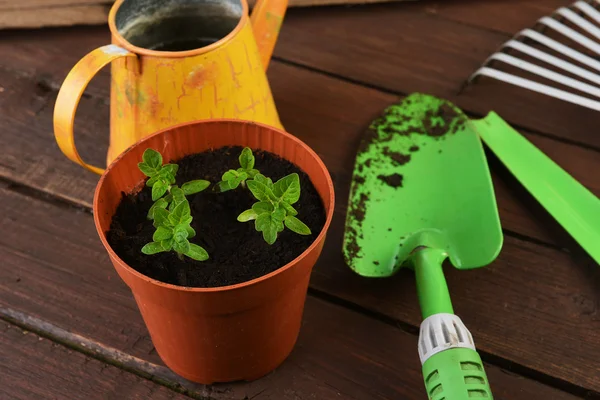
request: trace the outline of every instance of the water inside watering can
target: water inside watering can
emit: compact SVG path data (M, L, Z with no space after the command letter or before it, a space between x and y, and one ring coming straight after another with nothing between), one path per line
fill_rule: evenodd
M136 0L124 2L118 11L116 17L117 29L126 40L135 46L158 51L183 51L201 48L216 42L228 35L238 24L242 15L242 7L239 0L214 1L202 0Z

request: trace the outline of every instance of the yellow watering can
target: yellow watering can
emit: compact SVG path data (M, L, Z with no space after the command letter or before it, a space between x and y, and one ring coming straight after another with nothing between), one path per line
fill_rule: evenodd
M112 162L119 154L145 136L170 126L194 120L226 118L250 120L282 128L267 79L266 72L287 6L288 0L258 0L249 18L247 0L117 0L109 13L109 25L112 35L112 43L92 51L76 64L67 76L58 94L54 114L54 133L59 147L68 158L95 173L102 174L104 169L86 164L81 158L75 146L73 127L76 110L80 99L88 83L100 69L111 62L110 144L106 163Z

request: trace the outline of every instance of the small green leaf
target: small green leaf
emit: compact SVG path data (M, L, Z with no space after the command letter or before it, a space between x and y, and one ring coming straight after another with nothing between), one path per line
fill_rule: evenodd
M272 180L259 173L257 173L253 178L254 181L257 181L263 184L272 190L273 189L273 185Z
M184 183L181 188L184 194L186 195L190 195L201 192L202 191L206 189L210 184L210 182L205 180L195 180Z
M188 239L190 239L196 236L196 232L195 231L191 226L187 225L186 227L188 235Z
M185 200L177 205L173 210L169 216L169 221L175 226L182 223L185 223L186 220L190 219L189 221L191 222L191 218L190 213L191 212L189 204L187 200Z
M173 244L173 250L177 252L177 253L181 253L184 254L188 252L190 248L190 244L188 240L184 238L184 240L179 242L175 241Z
M156 208L153 213L154 221L154 225L157 229L160 226L165 226L169 225L169 221L168 220L169 216L169 212L165 209L161 208Z
M274 207L273 206L270 202L266 201L262 201L252 205L252 210L254 210L255 211L257 215L259 215L266 212L266 213L270 213L274 211Z
M278 233L283 231L284 229L284 222L282 221L277 221L277 231Z
M162 155L158 152L150 148L147 148L143 154L142 158L144 163L145 163L148 167L159 170L162 165Z
M271 245L276 241L278 232L277 229L277 224L273 223L271 223L268 227L268 228L263 231L263 237L266 242L270 245Z
M241 181L242 180L238 180L238 178L234 178L234 179L227 181L230 189L234 189L238 187Z
M183 191L182 189L175 186L171 189L170 194L171 194L173 199L171 204L174 205L173 208L178 206L180 203L188 201L187 200Z
M259 173L258 173L254 176L253 180L257 181L263 184L268 185L268 182L269 178L267 178L263 175Z
M163 197L163 198L167 203L171 203L173 199L173 197L170 193Z
M237 171L233 170L229 170L222 175L222 181L229 181L235 179L239 174Z
M258 174L259 174L259 171L256 169L251 169L247 171L245 172L247 172L249 177L252 179Z
M152 200L155 201L162 197L167 191L169 186L162 181L157 181L152 187Z
M173 233L173 239L177 242L182 242L188 239L188 232L187 228L188 226L183 224L179 224L174 228Z
M200 246L192 243L189 243L189 247L188 251L184 253L187 256L195 260L199 261L203 261L208 260L209 256L206 250Z
M158 170L153 168L149 166L145 163L143 162L141 162L137 164L140 171L144 173L146 176L151 177L152 177L158 173Z
M271 214L265 213L259 215L255 222L255 229L260 232L263 232L263 237L265 241L269 244L273 244L277 238L278 228L279 223L273 218Z
M232 189L233 189L237 188L242 181L246 180L248 176L246 172L242 172L242 173L232 180L229 180L229 184Z
M173 236L173 230L169 228L163 226L159 226L153 235L153 241L155 242L159 242L164 240L171 239Z
M298 214L294 207L284 201L285 202L281 202L281 205L285 210L288 216L289 215L294 216Z
M264 213L259 215L255 221L255 229L260 232L266 229L271 219L270 214Z
M289 204L294 204L299 200L300 194L300 185L299 176L297 173L293 173L276 182L273 186L273 192L276 197L282 199Z
M157 174L152 177L146 182L146 186L151 187L158 181L161 179L163 179Z
M230 186L229 185L229 181L222 181L217 183L217 191L223 193L221 192L225 192L231 190Z
M301 235L309 235L312 233L311 232L310 228L294 216L287 216L285 219L285 226L292 231Z
M172 176L175 177L179 167L177 164L167 164L163 166L162 167L161 172L163 173L167 173L167 174Z
M286 216L286 212L284 208L281 205L271 214L273 219L277 220L275 221L283 222Z
M249 170L254 168L255 160L251 149L247 147L245 147L242 151L239 157L239 161L242 168Z
M143 254L150 255L156 254L165 251L163 247L160 242L152 242L147 244L141 249L141 250Z
M152 205L148 212L147 217L150 221L154 219L154 213L155 209L160 208L165 209L168 205L167 199L166 201L165 198L160 198Z
M275 200L272 190L263 183L260 182L256 180L251 180L246 183L248 187L256 199L260 201L267 201L271 200L271 201Z
M258 216L258 215L252 208L241 213L236 219L240 222L247 222L253 220L255 220Z
M169 251L173 248L174 240L172 239L168 239L160 242L162 247L164 251Z

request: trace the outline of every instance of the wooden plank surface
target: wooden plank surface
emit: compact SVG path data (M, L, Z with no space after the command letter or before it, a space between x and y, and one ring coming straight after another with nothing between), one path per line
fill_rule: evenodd
M23 330L16 326L0 321L0 398L8 400L55 399L129 399L150 400L187 399L188 397L128 372L91 358L41 337L31 332Z
M501 259L490 270L462 273L449 272L457 309L474 325L476 336L485 350L577 385L597 390L598 380L579 367L580 358L593 367L597 361L589 350L598 345L597 322L593 318L595 307L595 279L589 280L585 258L511 239L507 241ZM375 285L357 279L350 274L339 256L344 205L350 168L353 162L352 153L369 121L388 103L395 100L393 96L275 62L269 73L278 106L287 127L313 147L324 159L334 177L338 194L338 206L334 228L327 245L328 250L316 270L313 286L394 318L419 324L411 275ZM88 204L96 178L67 161L57 150L50 132L51 108L42 104L52 104L53 92L45 92L38 101L35 81L28 77L13 81L7 77L6 82L13 82L15 86L7 86L4 118L8 118L4 146L11 155L11 166L3 170L6 177L82 204ZM548 217L531 202L523 202L524 194L514 190L514 181L502 175L496 165L495 174L496 188L505 228L560 246L571 246ZM106 141L97 132L106 132L106 101L102 97L85 99L80 112L86 124L78 129L78 142L83 146L82 153L100 162L103 156L102 144ZM591 184L598 183L591 174L598 162L595 152L548 139L532 136L533 141L568 165L577 177ZM481 319L482 297L491 303L492 314ZM500 281L510 285L511 296L507 300L504 287L493 279L499 273ZM565 359L565 342L579 356ZM40 109L35 119L24 117L23 108L34 114ZM21 133L27 129L36 132L35 140ZM524 289L524 282L540 282L537 287ZM532 310L522 309L523 304L537 305ZM565 323L554 331L555 319ZM67 63L61 58L45 64ZM398 284L405 295L397 299ZM512 276L521 276L521 283L512 281ZM542 340L544 344L542 355L537 346ZM546 291L555 292L557 287L565 288L550 296ZM492 321L517 321L505 325ZM490 283L480 287L480 279ZM515 343L505 339L515 336ZM569 327L577 328L574 336Z
M105 0L25 0L20 2L8 1L0 1L0 29L31 28L54 27L80 25L106 25L110 8L114 2ZM416 0L289 0L289 7L304 7L361 4L392 2L414 1ZM250 7L255 4L255 0L248 0Z
M496 101L502 116L541 133L527 136L598 195L598 144L593 125L595 114L586 114L539 96L528 96L505 85L486 83L453 98L466 74L509 36L505 32L543 9L529 3L517 17L499 17L493 31L466 17L461 20L457 10L471 2L452 2L440 7L437 13L412 5L325 9L312 17L306 11L294 10L287 18L276 53L290 62L324 70L340 79L274 62L268 73L285 126L317 150L333 173L338 196L336 215L326 251L315 271L311 287L382 319L397 320L414 328L419 322L411 273L405 273L387 281L367 281L352 275L343 264L339 253L345 198L354 149L366 125L384 106L397 99L391 92L430 91L456 101L469 110L481 114ZM590 371L598 370L599 322L596 317L600 301L596 293L599 282L598 270L496 162L491 164L504 228L516 235L508 236L500 259L489 268L470 272L449 271L449 282L457 311L473 330L478 345L497 362L549 382L557 376L560 385L581 395L589 388L591 398L598 396L600 379ZM8 154L0 162L1 175L6 178L82 205L88 204L96 179L63 158L54 144L51 131L51 111L56 88L68 70L82 54L109 40L105 30L77 30L79 40L72 40L72 31L62 30L40 34L26 32L0 42L0 53L3 57L0 99L3 132L0 143ZM88 159L102 161L106 137L106 80L95 80L79 114L78 141ZM381 91L343 82L350 79L381 87ZM39 315L57 317L59 311L38 308ZM22 251L35 264L46 258ZM24 261L14 257L10 268L18 268ZM80 315L75 315L73 324L85 323ZM60 270L63 266L59 263L45 268ZM32 294L21 293L21 301ZM72 263L81 258L70 255ZM341 41L349 33L351 41ZM556 250L565 246L570 252Z
M0 296L6 306L49 321L67 331L79 334L144 360L161 365L129 290L115 272L97 238L91 215L78 209L38 199L5 188L0 190L0 198L6 210L1 218L6 234L0 237L0 251L3 261L0 271ZM291 356L277 371L262 379L248 384L217 385L211 393L214 399L241 399L249 398L281 400L304 399L419 399L423 397L420 368L416 347L418 337L390 325L309 296L299 341ZM488 364L487 370L496 398L509 400L528 399L534 396L562 400L576 397L525 378L520 377ZM201 389L190 386L199 395Z
M30 34L15 35L13 40L0 42L0 55L6 55L8 71L0 71L5 86L0 101L6 109L3 117L7 126L4 137L11 168L5 167L3 174L11 179L26 183L74 201L83 200L83 204L89 206L96 178L65 159L57 150L51 130L55 91L60 85L69 68L88 50L102 44L106 34L105 28L86 30L79 34L80 40L72 41L68 31L59 31L39 39ZM346 197L349 175L342 173L353 166L353 154L364 130L383 108L399 99L395 96L275 62L270 67L269 76L280 114L288 130L300 136L321 155L334 175L342 198ZM564 248L571 244L561 228L548 218L546 214L498 163L494 163L494 177L503 225L506 229ZM93 80L88 93L94 98L85 98L76 120L77 145L86 160L99 164L103 162L108 140L107 118L108 75L104 74ZM590 171L598 167L598 155L595 151L562 143L523 131L529 139L596 194L600 194L600 182ZM24 128L38 131L40 143L30 141L28 136L20 134ZM60 48L69 45L74 49L72 53L60 52ZM340 141L339 145L331 146L323 137Z
M366 7L328 8L314 14L309 10L297 10L289 15L283 26L275 53L278 57L333 74L399 93L425 92L448 99L468 111L481 115L493 110L514 124L600 150L600 136L594 133L597 112L490 79L482 79L459 95L459 91L472 73L513 34L466 24L464 20L454 21L427 12L423 3L385 4ZM493 17L485 13L487 2L445 2L444 9L447 14L455 5L459 10L467 8L472 3L479 3L477 14L470 14L475 21L481 13L487 19L496 18L496 25L505 24L512 29L514 19L520 25L543 16L547 10L534 7L512 7L515 12L509 13L511 1L503 9L507 13Z

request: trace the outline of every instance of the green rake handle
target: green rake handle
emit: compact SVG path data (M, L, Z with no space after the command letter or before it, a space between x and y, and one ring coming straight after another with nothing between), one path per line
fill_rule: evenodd
M412 260L416 275L418 295L424 320L421 325L419 341L419 355L421 359L423 376L429 400L469 400L473 398L493 399L492 394L482 361L476 350L471 334L458 316L454 315L453 309L446 281L443 273L442 264L447 255L446 251L430 248L424 248L415 251Z

